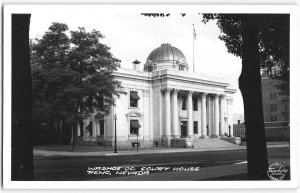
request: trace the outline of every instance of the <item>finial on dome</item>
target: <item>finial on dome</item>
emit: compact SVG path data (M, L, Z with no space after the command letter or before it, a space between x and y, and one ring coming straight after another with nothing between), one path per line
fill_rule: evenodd
M164 43L160 45L162 46L166 45L171 46L171 44L169 43Z

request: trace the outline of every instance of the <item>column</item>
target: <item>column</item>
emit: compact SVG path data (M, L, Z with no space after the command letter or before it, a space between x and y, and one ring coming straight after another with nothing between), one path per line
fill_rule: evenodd
M172 136L176 138L179 138L179 131L178 114L178 105L177 96L178 90L174 89L173 88L172 97L172 104L173 108L172 117L173 118L172 121Z
M165 105L165 131L164 136L170 136L171 134L171 121L170 114L171 110L170 107L170 89L166 89L165 91L164 89Z
M187 137L192 137L193 135L193 110L192 97L192 93L193 92L189 91L187 97L187 117L188 121L187 125L188 123L187 127L188 125L187 133Z
M201 98L201 129L202 137L205 137L203 138L207 137L207 131L206 124L207 126L206 117L206 98L207 94L206 93L202 93Z
M219 136L219 96L217 95L215 95L214 100L214 130L215 132L214 131L215 136Z
M80 125L78 123L77 126L77 136L80 137L81 135L80 129Z
M97 130L96 123L95 119L92 119L92 127L93 133L93 137L97 137Z
M207 122L208 132L208 136L212 136L213 134L213 130L212 119L211 121L212 115L210 114L212 114L211 99L211 95L207 95L207 118L208 124Z
M95 120L97 133L97 136L100 136L100 125L99 120Z
M202 118L201 111L201 96L199 96L197 97L197 101L198 105L197 103L198 111L199 115L200 115L198 119L198 135L200 138L203 134L202 133L202 125L201 116Z
M225 133L225 127L224 112L224 107L225 109L224 104L225 100L224 95L219 96L221 97L220 100L220 132L223 137Z

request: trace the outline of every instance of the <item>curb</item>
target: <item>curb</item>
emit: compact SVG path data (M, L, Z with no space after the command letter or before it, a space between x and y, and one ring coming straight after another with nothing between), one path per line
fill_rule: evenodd
M169 149L162 151L160 150L147 152L143 151L135 152L121 152L117 153L103 152L69 152L57 151L37 150L33 150L34 155L40 156L55 157L53 156L60 157L100 157L119 156L138 155L153 154L180 153L199 152L220 151L228 151L241 150L245 150L247 146L239 146L235 148L226 148L206 149L186 149L168 150ZM289 145L288 144L284 144L282 145L270 145L266 147L268 148L289 147Z
M60 152L54 151L38 150L34 150L34 155L39 155L51 157L53 156L66 157L102 157L117 156L136 155L155 154L178 153L193 152L197 152L216 151L225 151L242 150L247 149L244 147L239 147L235 148L228 148L208 149L198 149L184 150L186 149L181 150L169 151L170 150L161 151L141 152L143 151L137 152L129 152L109 153L104 153L98 154L99 152L73 152Z

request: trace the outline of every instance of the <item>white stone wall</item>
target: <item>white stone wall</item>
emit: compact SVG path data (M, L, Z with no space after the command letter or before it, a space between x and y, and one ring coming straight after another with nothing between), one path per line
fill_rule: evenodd
M160 142L161 138L162 133L163 135L162 128L163 125L162 120L162 109L161 107L163 102L162 101L162 97L161 90L160 86L155 86L157 87L153 87L153 91L152 95L153 99L153 106L152 104L153 110L152 114L153 118L153 140L158 141Z
M111 111L109 113L105 118L104 129L105 127L104 131L104 135L106 140L112 140L114 136L114 119L113 117L115 113L115 108L113 107L111 107Z
M130 119L134 120L138 120L141 126L139 129L139 133L138 140L142 145L144 140L149 141L151 137L150 128L151 124L150 123L150 92L149 85L132 80L122 80L122 85L127 93L127 95L121 95L119 99L117 99L115 108L117 115L117 137L121 144L125 144L129 141L133 142L137 140L137 135L130 135ZM130 107L130 91L134 91L137 92L140 98L138 101L138 107ZM136 112L139 114L134 114Z

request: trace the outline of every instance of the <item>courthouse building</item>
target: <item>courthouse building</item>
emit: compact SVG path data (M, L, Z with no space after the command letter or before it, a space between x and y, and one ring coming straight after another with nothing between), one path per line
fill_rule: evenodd
M96 141L101 145L111 145L114 143L115 131L115 118L116 120L117 138L118 146L131 146L137 143L144 146L163 145L170 146L172 141L187 139L192 142L195 139L200 139L215 138L225 136L233 136L232 107L233 109L233 95L236 91L221 77L215 77L199 73L189 72L189 66L183 53L177 48L168 44L162 44L161 46L153 50L149 55L143 66L137 60L133 62L132 69L121 68L115 72L115 78L121 82L127 95L121 95L120 98L116 98L116 106L112 108L108 115L101 116L97 113L85 122L85 130L78 129L78 136L82 136L84 141Z

